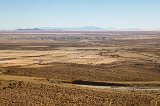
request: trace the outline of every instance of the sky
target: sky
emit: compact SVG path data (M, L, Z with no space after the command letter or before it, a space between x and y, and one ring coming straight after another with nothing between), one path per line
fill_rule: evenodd
M91 26L95 26L105 28L133 29L135 28L138 29L144 29L148 30L153 29L160 29L160 0L0 0L0 29L7 30L20 28L24 28L47 27L68 27Z

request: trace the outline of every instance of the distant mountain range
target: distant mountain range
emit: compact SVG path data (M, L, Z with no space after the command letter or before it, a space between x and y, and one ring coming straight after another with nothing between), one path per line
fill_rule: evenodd
M35 28L21 29L16 29L16 31L41 31L39 30L46 31L98 31L107 30L105 29L100 27L90 26L87 26L83 27L41 27Z
M94 26L86 26L82 27L41 27L33 28L21 29L17 29L14 31L21 32L27 32L25 31L29 32L27 31L32 32L49 31L145 31L145 29L132 28L124 29L120 29L112 27L103 28ZM154 30L156 31L160 31L160 30Z

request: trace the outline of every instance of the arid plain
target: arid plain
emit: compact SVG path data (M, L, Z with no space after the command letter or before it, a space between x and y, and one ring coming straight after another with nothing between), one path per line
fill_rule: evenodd
M40 105L49 106L57 105L62 106L71 106L75 105L84 106L134 106L160 106L160 32L152 31L87 31L55 31L53 32L0 32L0 105L13 106L21 105L32 106Z

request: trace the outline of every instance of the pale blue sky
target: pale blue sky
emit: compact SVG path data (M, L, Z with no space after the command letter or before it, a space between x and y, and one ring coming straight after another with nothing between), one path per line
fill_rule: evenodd
M66 27L89 26L95 26L107 28L108 27L112 27L125 29L130 28L153 29L160 29L160 0L0 0L0 29L11 29L22 28L45 27Z

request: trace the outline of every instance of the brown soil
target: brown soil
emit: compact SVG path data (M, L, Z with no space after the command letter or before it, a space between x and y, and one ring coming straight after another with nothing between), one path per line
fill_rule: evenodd
M155 87L160 88L160 36L160 32L67 32L63 33L57 32L55 33L46 35L44 34L5 34L0 33L0 102L0 106L9 106L26 105L37 106L41 105L46 106L51 106L55 105L64 106L82 105L87 106L108 106L106 105L115 106L130 106L134 105L141 106L160 106L160 90L146 91L122 90L106 88L107 89L92 88L80 86L76 86L75 84L79 84L99 86L106 85L104 86L141 87Z

